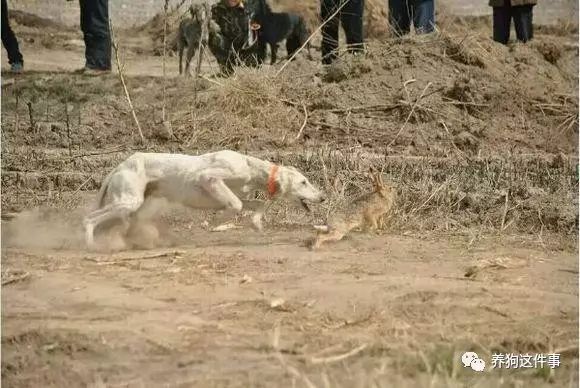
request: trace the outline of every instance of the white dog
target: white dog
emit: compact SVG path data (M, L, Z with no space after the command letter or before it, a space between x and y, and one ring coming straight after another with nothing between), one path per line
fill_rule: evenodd
M204 209L222 209L240 212L244 206L253 208L252 224L256 229L263 230L261 221L264 210L264 201L240 200L254 190L266 191L271 199L284 198L292 199L300 203L308 210L307 202L323 202L325 198L324 194L310 183L306 177L293 167L283 166L232 151L226 150L197 156L162 153L135 153L115 168L104 180L97 197L97 209L91 212L84 220L86 244L90 247L94 247L94 231L97 226L108 221L118 219L123 223L126 232L129 228L132 217L147 212L148 199L161 198L193 208Z

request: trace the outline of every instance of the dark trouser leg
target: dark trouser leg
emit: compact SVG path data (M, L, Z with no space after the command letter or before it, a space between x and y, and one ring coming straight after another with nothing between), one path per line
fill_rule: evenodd
M108 0L80 0L81 24L81 28L83 32L85 44L85 49L86 67L93 69L104 70L111 70L111 41L109 27Z
M322 56L322 64L329 64L337 58L337 53L339 34L339 16L335 15L332 19L327 22L322 28L322 36L323 36L321 48ZM321 23L325 22L336 10L339 5L337 1L333 0L321 0Z
M511 7L507 6L502 7L493 7L493 37L494 41L505 44L509 41L510 32L511 16Z
M419 34L423 34L430 33L434 31L435 23L435 17L434 0L422 1L416 0L413 9L413 21L416 33Z
M389 23L395 35L399 37L409 33L410 31L411 8L408 0L388 0L389 16Z
M512 6L512 13L515 27L516 35L518 40L525 43L533 38L533 5L524 5L522 6Z
M349 51L362 51L364 47L363 42L364 38L363 35L363 22L364 0L350 0L342 9L340 13L341 17L341 22L344 29L347 43Z
M4 46L7 52L8 60L10 64L17 63L23 63L23 59L22 55L19 50L19 45L14 33L9 24L7 5L7 0L1 0L1 39Z
M227 40L220 34L210 31L209 36L208 42L208 46L212 54L216 59L220 67L220 70L223 75L228 76L233 73L234 60L234 56L232 55L233 49L231 49L231 41Z

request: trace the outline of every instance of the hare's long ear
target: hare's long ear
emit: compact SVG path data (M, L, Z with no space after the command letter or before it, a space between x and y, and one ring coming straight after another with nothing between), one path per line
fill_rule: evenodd
M372 166L370 166L369 169L368 175L371 180L374 186L376 183L376 169Z
M385 185L383 180L383 176L382 172L381 172L377 174L378 180L378 185L382 187L386 186Z

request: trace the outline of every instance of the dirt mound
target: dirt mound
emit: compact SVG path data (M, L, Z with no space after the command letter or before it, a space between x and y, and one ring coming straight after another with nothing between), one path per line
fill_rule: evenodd
M204 130L195 134L196 143L211 146L232 147L239 149L261 149L265 147L293 147L300 131L300 145L315 146L324 141L334 147L360 147L389 152L443 157L453 155L527 153L575 153L577 149L578 104L577 99L577 70L559 64L568 56L577 57L577 52L555 41L538 38L535 44L504 46L478 36L460 36L443 32L429 37L388 40L384 43L369 43L367 59L345 57L327 70L320 70L317 63L300 58L276 76L277 69L239 69L234 77L220 82L213 93L214 84L205 82L204 88L210 88L197 100L198 108L206 113L220 111L220 115L202 115L195 124ZM191 138L190 116L185 113L190 108L181 104L183 112L176 115L183 118L172 126L178 137ZM176 93L176 102L189 97Z
M34 14L23 11L17 10L10 10L9 15L12 23L22 26L39 29L46 30L48 29L54 31L73 31L73 29L57 22L53 20L41 17Z

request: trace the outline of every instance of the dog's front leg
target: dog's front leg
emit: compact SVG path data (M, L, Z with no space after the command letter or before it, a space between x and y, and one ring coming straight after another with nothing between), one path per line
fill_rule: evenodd
M253 212L251 219L253 228L258 231L263 231L263 227L262 220L264 212L265 212L266 204L263 200L243 200L243 205L245 209L251 209Z
M233 211L237 213L241 211L243 207L243 203L230 189L221 178L218 178L212 175L205 175L200 176L200 182L207 194L223 206L227 210Z
M275 44L271 44L271 65L275 65L277 60L277 56L278 44L274 43Z

